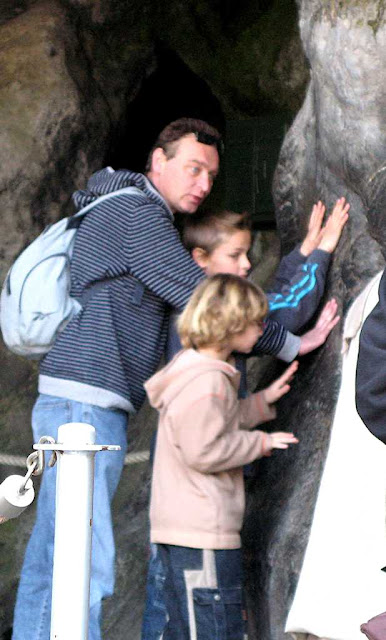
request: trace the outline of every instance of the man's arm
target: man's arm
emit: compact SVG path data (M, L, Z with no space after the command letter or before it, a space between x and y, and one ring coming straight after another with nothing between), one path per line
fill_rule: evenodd
M294 335L290 332L280 323L268 318L265 323L264 332L255 345L248 356L254 356L269 355L274 356L286 362L290 362L296 357L299 352L301 341L300 337Z
M356 405L358 413L371 433L386 444L386 272L384 272L379 286L379 302L367 318L361 332L356 377Z
M205 277L204 273L193 260L182 244L178 233L173 224L160 207L155 204L147 204L138 208L128 216L127 230L128 240L124 245L125 259L130 273L139 280L154 293L172 306L178 309L183 309L197 284Z

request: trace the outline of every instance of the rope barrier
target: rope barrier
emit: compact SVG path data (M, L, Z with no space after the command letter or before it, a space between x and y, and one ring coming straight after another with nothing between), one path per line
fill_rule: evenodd
M15 455L0 453L0 465L6 466L19 467L25 468L26 464L26 457ZM137 452L132 452L126 455L125 460L125 465L130 465L148 461L149 459L149 451L139 451Z

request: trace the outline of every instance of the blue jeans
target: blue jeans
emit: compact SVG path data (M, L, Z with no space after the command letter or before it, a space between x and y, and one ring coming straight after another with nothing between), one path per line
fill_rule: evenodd
M169 618L162 636L163 640L245 640L246 624L243 614L241 549L221 550L196 549L171 545L159 544L159 550L166 574L164 592L166 605Z
M151 554L149 559L146 590L146 603L143 618L141 640L160 640L167 621L167 614L166 605L164 599L164 585L166 576L157 544L150 544L150 550Z
M92 424L96 430L96 443L121 445L121 452L98 452L95 458L95 477L93 511L92 556L90 594L90 607L89 640L101 640L101 629L100 631L102 599L113 594L114 586L114 569L115 551L111 513L111 502L117 487L122 472L127 445L127 431L128 417L125 411L104 409L96 406L47 395L40 395L35 404L32 415L33 440L37 442L41 436L48 435L57 438L57 430L60 425L69 422L80 422ZM37 512L36 521L27 548L19 585L14 616L12 640L50 640L52 572L54 542L56 466L44 470L37 503Z

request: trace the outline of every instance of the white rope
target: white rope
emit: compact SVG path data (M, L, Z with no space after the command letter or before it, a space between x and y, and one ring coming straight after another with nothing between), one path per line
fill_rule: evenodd
M26 467L26 457L15 455L0 453L0 465L7 466L22 467ZM149 460L149 451L140 451L127 454L125 458L125 465L130 465L139 463L144 462Z

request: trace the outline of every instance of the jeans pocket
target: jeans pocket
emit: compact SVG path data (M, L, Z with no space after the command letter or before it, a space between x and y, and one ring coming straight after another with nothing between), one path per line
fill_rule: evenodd
M193 589L194 612L196 625L197 636L197 640L243 640L245 636L245 621L243 620L242 603L242 589L238 587L226 588L213 589L199 588Z

